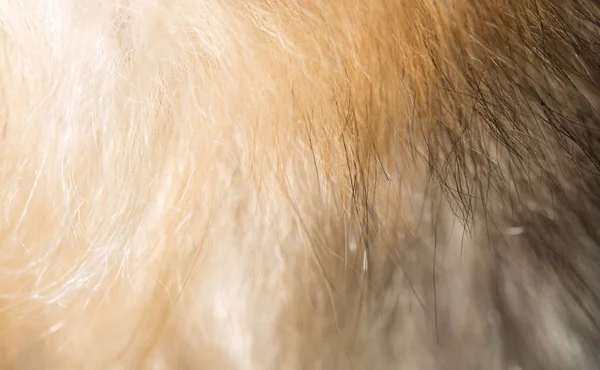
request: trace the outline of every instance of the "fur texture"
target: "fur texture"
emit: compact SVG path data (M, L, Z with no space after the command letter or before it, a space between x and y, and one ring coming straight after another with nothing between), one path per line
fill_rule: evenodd
M600 368L600 5L597 0L3 0L0 5L0 369L455 369L588 370Z

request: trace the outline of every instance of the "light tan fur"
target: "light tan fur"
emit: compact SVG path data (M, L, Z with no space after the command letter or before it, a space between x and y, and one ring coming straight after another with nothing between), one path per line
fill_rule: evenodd
M597 365L595 317L599 317L597 239L589 237L576 246L556 247L558 258L530 252L545 232L577 243L585 225L573 213L594 224L597 209L585 172L594 173L596 142L586 145L582 125L598 131L598 58L600 7L596 1L431 0L5 0L0 3L0 369L595 369ZM576 122L566 130L577 138L567 143L548 111ZM556 191L575 205L555 209Z

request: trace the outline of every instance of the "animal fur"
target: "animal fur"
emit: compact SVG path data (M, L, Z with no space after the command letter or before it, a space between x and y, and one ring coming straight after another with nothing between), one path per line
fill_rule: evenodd
M600 2L593 0L3 0L0 11L0 369L241 369L592 370L600 366Z

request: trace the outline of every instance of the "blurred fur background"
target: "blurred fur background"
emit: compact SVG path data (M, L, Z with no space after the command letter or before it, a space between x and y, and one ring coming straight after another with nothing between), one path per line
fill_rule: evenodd
M600 369L600 3L596 0L3 0L0 5L0 369L456 369L573 370Z

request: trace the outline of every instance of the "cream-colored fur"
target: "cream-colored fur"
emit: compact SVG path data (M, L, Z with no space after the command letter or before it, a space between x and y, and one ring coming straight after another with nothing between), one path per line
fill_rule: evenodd
M433 158L451 160L436 148L450 148L453 142L428 140L446 129L462 138L483 130L484 110L467 120L466 132L454 120L454 108L468 112L497 91L526 90L517 80L533 74L543 90L560 89L565 80L555 72L518 69L545 59L535 53L538 15L545 25L576 8L566 1L545 2L536 16L533 5L491 0L335 0L5 0L0 3L0 338L0 369L524 369L594 369L587 338L572 324L585 313L564 300L561 274L536 265L518 248L497 249L491 239L528 246L520 237L528 227L503 212L509 198L532 209L548 210L550 195L540 188L519 199L490 191L488 199L473 194L486 176L475 158L432 167ZM486 151L487 171L497 174L513 195L524 177L510 172L514 152L493 135L481 135L478 148L464 140L467 150ZM586 31L573 25L559 41L549 41L552 55L563 56L574 72L583 70L568 35L589 35L590 45L600 33L593 25ZM527 333L526 355L512 355L506 315ZM546 169L565 167L550 152L559 140L547 139L541 166L522 172L534 177ZM545 128L522 139L519 151L529 158ZM509 101L519 117L532 124L543 108L526 108ZM496 85L473 87L462 62ZM516 81L506 81L499 66L509 58ZM515 119L491 103L492 113L503 124ZM557 171L556 179L567 189L573 175ZM587 1L589 17L599 21L597 3ZM567 97L554 108L569 115ZM524 93L514 92L514 100L535 101ZM505 270L498 265L502 257L511 263ZM509 33L511 21L524 29ZM463 189L449 195L444 186ZM591 329L588 318L576 322ZM581 271L596 271L592 263ZM514 55L505 45L516 45ZM516 128L510 135L521 140Z

